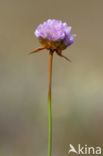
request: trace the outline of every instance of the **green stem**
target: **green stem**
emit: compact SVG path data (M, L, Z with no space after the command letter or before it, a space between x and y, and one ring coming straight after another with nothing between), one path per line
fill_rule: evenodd
M52 67L53 53L51 50L49 53L49 82L48 95L48 106L49 120L49 129L48 142L48 156L51 156L52 152L52 116L51 103L51 93L52 79Z

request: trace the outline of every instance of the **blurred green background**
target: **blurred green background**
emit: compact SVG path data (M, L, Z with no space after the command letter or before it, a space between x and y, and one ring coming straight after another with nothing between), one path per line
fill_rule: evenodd
M72 25L72 32L77 34L74 44L63 52L63 53L73 61L69 63L63 59L54 54L53 67L53 85L52 92L53 90L52 103L53 127L53 155L58 156L67 156L70 142L76 147L79 142L81 145L88 144L88 146L102 146L103 140L103 1L101 0L25 0L0 0L0 156L47 156L48 132L48 105L47 101L48 83L48 51L44 50L37 54L29 56L26 54L29 52L40 46L40 45L37 39L34 35L34 31L39 24L48 19L58 19L68 23L68 25Z

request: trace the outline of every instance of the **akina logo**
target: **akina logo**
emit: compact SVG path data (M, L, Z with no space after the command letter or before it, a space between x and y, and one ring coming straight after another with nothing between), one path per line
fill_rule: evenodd
M69 149L68 154L72 153L79 154L86 154L90 155L91 154L98 155L102 154L102 150L100 146L94 147L86 145L82 146L83 145L78 144L76 148L71 144L69 144Z

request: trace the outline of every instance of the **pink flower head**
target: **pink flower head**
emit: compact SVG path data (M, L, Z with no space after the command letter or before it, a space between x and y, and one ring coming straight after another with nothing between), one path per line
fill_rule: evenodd
M59 56L64 57L66 60L71 61L68 58L63 55L62 54L62 50L66 49L66 48L74 43L74 39L76 36L76 34L71 34L71 26L68 26L66 22L63 23L62 21L53 19L48 19L48 20L38 26L34 33L39 40L42 45L42 47L38 48L35 50L29 53L30 54L37 52L41 50L46 49L51 50L49 51L53 52L55 51Z
M50 19L44 22L44 23L39 25L34 33L35 33L36 37L41 41L42 45L44 40L45 41L47 42L44 42L44 44L48 44L48 42L50 46L50 42L52 47L53 43L55 46L55 43L59 43L57 45L59 44L60 47L64 47L62 48L64 49L69 46L74 42L74 38L77 36L74 34L72 36L71 31L71 26L68 26L67 23L63 23L62 21L53 19L53 20ZM60 45L61 43L62 45L62 46Z

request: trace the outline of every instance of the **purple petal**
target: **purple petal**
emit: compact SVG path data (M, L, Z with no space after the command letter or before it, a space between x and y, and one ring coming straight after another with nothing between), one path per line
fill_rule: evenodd
M76 37L76 35L72 35L70 34L71 30L71 26L67 26L67 23L66 22L62 23L62 21L53 19L51 20L52 19L48 19L48 20L44 22L45 23L39 25L34 33L35 34L37 38L42 39L47 39L51 41L57 41L61 40L60 41L62 40L64 43L65 44L69 46L70 45L74 42L74 37Z

